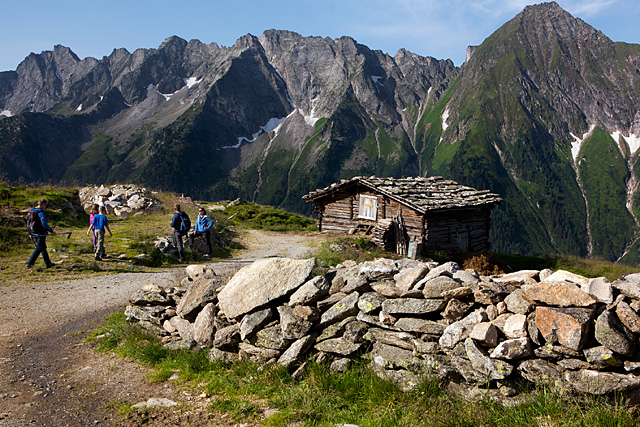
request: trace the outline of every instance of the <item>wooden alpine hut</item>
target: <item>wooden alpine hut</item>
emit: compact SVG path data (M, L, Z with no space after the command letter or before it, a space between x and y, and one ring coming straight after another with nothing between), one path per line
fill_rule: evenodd
M312 192L302 197L305 201L313 203L313 210L317 214L318 230L325 232L362 233L369 235L378 246L404 254L412 247L428 251L442 250L447 251L480 251L489 249L490 216L493 206L503 201L498 195L485 190L477 190L440 177L393 178L355 177Z

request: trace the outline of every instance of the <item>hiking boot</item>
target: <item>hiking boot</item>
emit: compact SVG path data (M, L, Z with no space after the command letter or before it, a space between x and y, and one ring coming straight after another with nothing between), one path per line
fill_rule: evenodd
M26 266L27 269L30 269L34 266L31 264L27 263Z
M97 261L102 261L102 258L98 256L97 255L94 259Z
M56 265L52 263L47 265L44 267L48 269L56 267Z

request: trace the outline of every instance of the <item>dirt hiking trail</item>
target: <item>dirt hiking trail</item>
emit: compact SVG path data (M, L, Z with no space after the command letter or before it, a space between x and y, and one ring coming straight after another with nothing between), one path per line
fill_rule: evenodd
M129 298L142 284L151 282L161 286L173 285L185 276L183 267L156 273L128 273L98 276L83 279L53 282L0 284L0 423L0 427L45 426L169 426L173 425L206 426L260 425L254 423L238 424L219 414L207 415L208 395L192 396L169 381L153 385L145 377L151 369L114 356L95 353L84 338L101 323L108 314L123 310ZM240 268L260 258L277 256L298 259L308 258L326 236L316 233L280 233L248 230L241 240L246 249L232 259L213 263L215 274L229 277ZM150 398L167 398L179 403L180 410L139 411L126 417L118 414L119 405L132 405Z

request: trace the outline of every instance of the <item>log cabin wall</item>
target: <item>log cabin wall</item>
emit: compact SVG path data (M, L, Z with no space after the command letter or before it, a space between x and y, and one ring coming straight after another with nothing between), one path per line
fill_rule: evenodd
M365 188L359 187L353 187L346 191L335 192L331 196L318 201L318 227L319 231L336 232L347 232L360 224L375 224L378 220L386 218L395 218L400 211L403 217L409 240L423 241L425 235L422 215L414 210L403 205L394 200ZM376 197L377 201L376 220L363 219L358 217L361 195Z
M441 250L450 251L456 250L469 251L489 250L490 209L479 207L470 207L462 209L437 212L436 211L428 212L426 218L427 237L425 246L427 251Z
M400 213L401 213L408 236L409 241L414 240L421 242L423 242L425 236L423 224L423 218L422 214L387 197L380 196L384 201L386 214L385 218L393 219Z
M380 201L381 197L370 190L359 186L355 186L342 191L338 191L314 203L316 204L319 212L318 219L318 229L321 231L346 233L355 227L359 224L371 224L375 225L377 219L381 219L380 210ZM360 202L360 195L372 196L377 198L377 209L376 220L369 220L358 217Z

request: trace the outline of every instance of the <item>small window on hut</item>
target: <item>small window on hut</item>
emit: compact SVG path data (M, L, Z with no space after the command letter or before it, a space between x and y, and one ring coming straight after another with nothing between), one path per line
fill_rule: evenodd
M373 220L376 220L377 201L377 197L371 196L360 195L359 202L359 207L358 218Z

